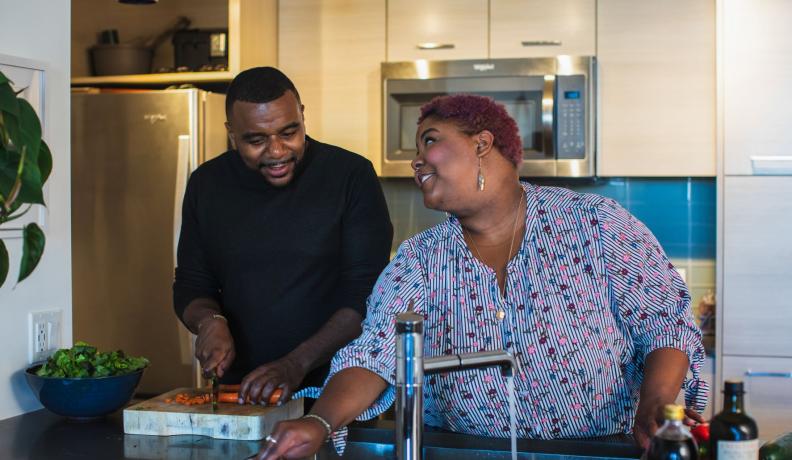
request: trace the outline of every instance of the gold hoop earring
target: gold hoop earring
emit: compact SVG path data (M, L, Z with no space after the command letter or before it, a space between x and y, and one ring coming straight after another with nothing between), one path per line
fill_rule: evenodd
M485 185L485 180L484 176L482 172L481 163L481 157L479 157L478 160L479 164L478 165L477 186L478 190L480 191L484 191Z

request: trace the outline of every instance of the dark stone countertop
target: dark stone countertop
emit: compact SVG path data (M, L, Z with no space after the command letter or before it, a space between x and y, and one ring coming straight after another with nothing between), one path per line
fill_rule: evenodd
M86 422L73 422L43 409L0 421L0 458L7 460L28 459L40 460L77 459L95 460L132 459L243 459L258 451L262 442L222 440L190 435L163 437L124 434L121 411L101 420ZM631 436L612 436L604 438L544 441L540 440L518 440L518 451L526 453L518 457L535 460L540 458L569 460L578 457L638 458L642 452L633 444ZM424 435L425 459L509 458L509 440L471 436L439 431L429 430ZM344 458L351 460L358 458L385 458L393 456L393 421L373 421L350 426L349 448ZM336 457L329 446L318 455L320 459Z

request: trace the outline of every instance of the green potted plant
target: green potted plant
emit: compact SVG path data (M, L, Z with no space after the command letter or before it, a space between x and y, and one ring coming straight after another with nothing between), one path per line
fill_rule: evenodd
M52 168L52 156L48 146L43 140L41 124L33 107L12 88L10 80L0 71L0 226L16 219L28 212L32 206L37 204L44 205L43 188ZM23 230L23 248L19 274L17 282L21 282L31 274L40 260L44 250L45 236L40 227L34 223L28 223ZM9 269L9 254L4 241L0 238L0 287L5 283Z

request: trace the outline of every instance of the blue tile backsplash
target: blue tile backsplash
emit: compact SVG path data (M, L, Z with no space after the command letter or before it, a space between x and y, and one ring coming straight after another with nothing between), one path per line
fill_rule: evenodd
M536 180L536 184L565 187L583 193L594 193L612 198L617 201L645 224L654 234L670 258L689 259L715 259L715 178L601 178L593 181ZM394 226L394 251L404 239L444 220L446 214L424 208L420 192L412 179L383 179L382 182Z

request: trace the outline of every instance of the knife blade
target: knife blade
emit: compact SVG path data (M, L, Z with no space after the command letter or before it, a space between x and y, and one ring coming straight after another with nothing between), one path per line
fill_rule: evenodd
M216 413L218 406L218 396L220 388L219 380L214 372L211 378L212 389L211 390L211 399L212 411Z

